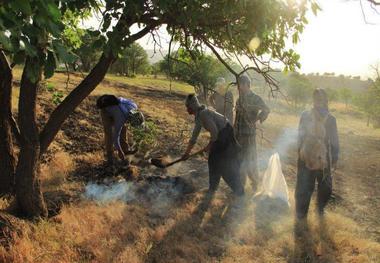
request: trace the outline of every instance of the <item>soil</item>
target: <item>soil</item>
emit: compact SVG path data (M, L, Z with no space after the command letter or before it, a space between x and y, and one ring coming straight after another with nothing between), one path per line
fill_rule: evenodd
M344 131L340 131L341 153L338 170L334 174L334 192L330 208L337 211L359 223L373 239L380 241L380 189L379 185L380 181L380 139L367 137ZM132 160L132 164L139 166L139 176L132 178L137 181L155 182L169 180L170 171L152 167L149 163L149 158L170 154L178 157L184 149L184 145L191 130L191 121L183 106L185 95L158 90L148 87L143 88L107 81L105 85L115 86L120 89L120 95L133 98L139 105L148 119L152 121L162 132L158 133L157 143L150 148L148 152L138 152ZM110 176L128 178L128 169L125 164L119 163L111 167L102 162L84 161L82 157L88 154L103 154L103 138L101 122L99 114L95 107L96 96L89 96L67 120L62 126L62 130L44 157L45 162L49 161L56 151L65 151L74 157L76 168L70 175L70 180L85 182L100 181ZM181 171L174 170L174 175L183 174L191 174L194 179L207 169L204 161L200 158L188 161L184 164L179 165ZM292 188L295 184L296 162L296 156L294 148L284 154L283 170L287 177L288 183ZM40 122L46 122L48 114L53 108L52 103L46 99L41 99L39 103L42 112ZM275 124L271 124L272 130L267 130L265 136L271 141L275 141L282 129ZM196 184L202 188L207 187L207 178L202 177ZM270 146L264 142L259 152Z

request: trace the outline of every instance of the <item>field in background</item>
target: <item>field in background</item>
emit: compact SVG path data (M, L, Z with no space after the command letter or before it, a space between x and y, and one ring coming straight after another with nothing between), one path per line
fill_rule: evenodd
M19 222L20 233L8 247L0 247L0 260L11 262L325 262L379 262L380 249L379 208L380 192L378 185L380 174L380 131L366 126L366 120L355 117L339 105L331 105L337 118L342 148L341 158L338 171L334 175L334 197L329 207L325 222L320 222L314 213L314 206L311 207L309 222L310 235L300 238L294 236L293 197L296 166L296 154L294 142L299 113L292 113L282 101L270 101L273 111L267 121L260 128L264 132L258 136L258 144L263 169L265 168L268 156L275 151L280 151L284 173L290 189L291 211L285 211L278 204L253 201L249 188L243 209L236 208L230 198L229 190L224 183L211 201L204 191L207 186L207 168L205 160L201 157L173 167L165 171L140 164L140 174L180 176L193 185L196 191L171 200L166 200L163 210L155 209L163 203L141 201L101 203L85 199L82 194L88 182L96 180L98 175L104 175L111 178L115 171L103 169L102 132L99 115L94 108L95 96L104 93L111 93L135 99L147 117L158 128L157 140L143 155L168 152L177 157L183 149L190 133L192 119L187 114L183 106L185 94L192 91L190 86L173 81L172 91L170 95L168 80L144 77L130 78L107 76L105 80L65 123L41 166L41 178L44 192L51 209L60 201L63 205L59 214L39 223ZM82 79L79 75L71 75L68 89L66 89L67 75L57 74L49 82L58 90L66 93ZM52 108L52 94L44 91L38 105L39 120L43 124ZM14 88L15 102L18 88ZM14 79L20 79L17 73Z

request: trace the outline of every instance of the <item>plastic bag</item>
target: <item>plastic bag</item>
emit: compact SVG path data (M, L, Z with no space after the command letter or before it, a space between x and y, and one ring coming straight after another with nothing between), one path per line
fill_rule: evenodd
M282 172L281 164L279 154L275 153L270 157L267 168L264 174L261 185L261 191L255 196L260 195L264 196L266 195L272 198L279 199L283 201L290 207L289 198L288 188L284 176Z

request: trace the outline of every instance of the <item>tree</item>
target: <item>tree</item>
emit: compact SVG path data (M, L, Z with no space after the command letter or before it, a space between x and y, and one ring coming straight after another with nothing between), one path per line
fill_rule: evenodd
M329 101L337 101L339 98L339 93L336 89L330 88L326 88L325 90L328 96Z
M133 44L121 51L119 59L112 65L110 70L114 73L119 73L131 77L137 74L144 74L148 73L150 66L147 53L142 46L137 43L133 43Z
M366 114L367 118L367 126L369 126L371 119L372 119L374 127L376 128L380 127L380 78L377 78L369 88L361 93L357 94L353 99L353 103L363 112Z
M308 78L297 73L292 73L289 78L286 88L287 94L293 103L294 108L297 109L301 106L304 106L311 98L313 88L311 83L308 79Z
M0 29L1 61L6 61L5 54L9 55L11 61L4 63L1 72L4 90L0 94L1 109L9 107L11 98L9 81L11 73L4 77L3 72L8 72L14 64L24 64L20 87L20 94L18 108L18 128L14 125L14 130L20 148L15 169L15 193L19 212L28 217L47 217L47 211L41 190L38 175L40 159L54 139L62 124L74 110L96 87L103 79L108 69L117 59L121 51L146 34L155 34L157 27L166 25L171 36L183 46L207 46L226 67L232 72L231 66L219 55L219 49L231 54L246 55L257 64L262 63L261 55L267 54L272 58L284 62L285 68L291 70L299 67L299 56L292 50L286 49L285 40L291 36L294 42L298 42L298 36L306 23L305 14L309 7L316 13L318 6L313 0L305 1L300 4L276 0L260 1L256 0L244 1L210 1L128 0L84 1L74 0L70 1L62 0L11 0L3 3L0 9ZM102 48L102 53L96 64L82 81L63 100L53 111L43 127L38 127L36 109L37 93L42 75L49 78L53 75L59 61L71 65L75 60L74 50L64 40L63 31L73 25L61 18L68 12L79 15L102 10L102 28L93 32L99 37L92 46ZM9 127L12 123L11 112L6 112L2 116L1 134L9 134ZM13 144L8 139L6 147L0 148L1 164L8 149L13 149ZM269 69L258 66L253 69L262 74L269 81ZM260 45L252 49L249 43L254 38L260 40ZM13 177L12 169L2 177ZM132 27L139 24L137 32Z
M205 54L196 50L189 51L183 48L179 48L173 55L167 55L164 59L160 61L160 68L166 75L183 81L195 87L196 93L204 99L206 99L208 95L212 90L215 84L217 77L231 77L230 73L223 65L220 61L213 56Z
M78 56L78 59L74 61L73 69L76 70L78 66L83 72L89 72L96 64L101 56L102 52L102 47L94 45L92 44L99 40L100 36L97 31L88 29L84 31L82 35L81 35L79 47L74 46L73 52Z
M339 90L339 97L342 99L346 106L347 109L348 105L348 104L351 100L353 96L352 91L351 89L344 87L340 89Z

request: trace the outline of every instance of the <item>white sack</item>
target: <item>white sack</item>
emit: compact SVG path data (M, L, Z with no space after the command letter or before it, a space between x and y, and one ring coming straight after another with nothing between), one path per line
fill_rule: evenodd
M281 164L279 154L275 153L270 157L267 168L263 176L261 187L261 191L256 195L266 195L272 198L277 198L283 200L290 207L289 201L289 197L288 188L284 176L282 172Z

